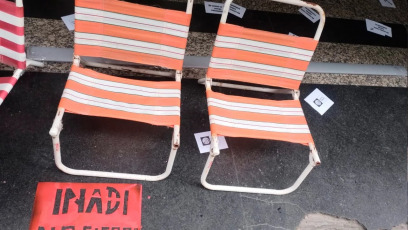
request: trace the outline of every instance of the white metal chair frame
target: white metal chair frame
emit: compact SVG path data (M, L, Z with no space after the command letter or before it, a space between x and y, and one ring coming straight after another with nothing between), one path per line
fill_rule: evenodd
M62 120L65 110L64 108L59 108L49 133L52 137L54 153L55 163L59 169L68 174L75 175L99 177L113 178L137 180L154 181L162 180L170 175L178 148L180 144L180 129L179 125L174 125L170 153L167 165L164 173L157 175L152 175L136 174L113 172L73 169L66 166L62 163L60 141L59 137L63 127ZM107 68L121 70L129 70L134 72L143 73L159 76L169 76L169 72L164 71L140 69L131 67L120 66L98 63L83 63L86 65L104 68ZM188 0L186 12L188 14L192 14L193 0ZM177 82L181 82L182 76L182 70L176 70L175 75L175 79ZM73 65L79 66L81 60L79 56L74 55Z
M314 144L310 143L309 146L310 150L309 159L309 163L307 166L293 185L285 189L273 189L259 188L235 186L217 185L211 184L206 181L210 169L216 156L220 154L217 135L212 134L210 153L201 176L201 182L204 187L211 190L228 191L235 192L256 193L265 194L284 195L295 191L300 185L313 168L321 163L319 156ZM278 89L274 89L226 83L212 81L212 79L206 76L206 78L200 79L198 83L204 83L207 90L211 90L211 85L223 87L249 90L256 91L273 93L292 94L293 100L299 100L300 90ZM325 22L325 15L323 9L319 6L315 4L309 3L299 0L272 0L272 1L304 7L308 7L316 10L320 15L320 21L315 35L313 40L319 41ZM223 12L221 19L221 23L225 24L226 22L229 10L232 0L227 0L224 5Z

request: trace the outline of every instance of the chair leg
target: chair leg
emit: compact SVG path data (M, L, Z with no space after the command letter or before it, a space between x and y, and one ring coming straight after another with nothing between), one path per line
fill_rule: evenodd
M293 185L285 189L267 189L263 188L243 187L237 186L215 185L211 184L206 181L207 176L215 158L219 153L218 145L216 136L213 136L213 140L216 144L212 147L201 177L201 182L204 187L211 190L226 191L234 192L255 193L264 194L283 195L288 194L296 190L311 171L315 166L320 164L320 160L318 156L317 152L313 144L309 144L310 149L311 149L309 157L309 163L307 166Z
M158 181L164 179L169 176L171 172L179 144L179 133L180 129L178 125L174 127L172 145L168 162L166 168L165 172L159 175L151 175L135 174L123 173L100 171L87 170L83 170L73 169L68 167L63 164L61 158L61 148L59 136L62 129L62 119L64 112L64 108L59 108L52 127L50 133L53 142L54 156L56 165L59 169L68 174L74 175L87 176L100 177L113 178L126 179L137 180L154 181Z
M26 67L31 66L29 65L39 67L44 67L44 63L36 61L30 59L26 59Z

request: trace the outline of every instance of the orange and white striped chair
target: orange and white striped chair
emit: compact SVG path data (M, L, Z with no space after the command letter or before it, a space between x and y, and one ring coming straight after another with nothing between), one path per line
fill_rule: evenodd
M287 35L247 28L226 23L229 8L232 0L226 0L209 67L205 81L206 89L212 140L210 153L201 177L201 183L208 189L215 190L283 195L295 191L315 165L320 164L320 160L317 152L299 101L299 86L318 43L325 22L324 11L317 5L308 3L298 0L274 0L274 1L313 8L319 12L321 19L314 39L305 37L296 37ZM309 164L294 184L290 187L283 190L259 188L217 185L209 184L206 179L215 157L220 154L217 135L225 136L276 140L301 144L310 146ZM211 86L218 86L275 93L288 93L293 95L293 100L270 100L228 95L212 91ZM214 79L227 80L276 87L280 87L285 89L274 89L266 87L246 86L241 84L221 83L212 80Z
M8 77L0 77L0 106L23 73L26 68L30 65L43 67L43 64L35 61L26 59L25 49L24 28L24 12L22 0L18 0L14 3L6 0L0 0L0 63L6 64L16 68L12 76Z
M75 34L74 61L50 132L53 142L55 160L57 167L68 174L88 176L157 181L165 178L170 174L179 144L180 118L180 102L182 67L192 11L193 0L188 0L186 12L158 8L116 0L75 0ZM165 172L159 175L147 175L72 169L67 167L62 163L59 136L62 129L62 119L64 112L93 116L97 116L129 120L174 128L169 160ZM176 81L145 81L121 78L100 73L80 66L80 56L96 57L154 66L175 70L172 74ZM144 72L161 74L161 71L148 70L139 70Z

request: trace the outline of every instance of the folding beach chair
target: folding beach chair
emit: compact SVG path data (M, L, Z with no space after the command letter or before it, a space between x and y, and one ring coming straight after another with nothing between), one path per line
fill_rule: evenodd
M38 62L26 59L24 36L24 12L22 0L18 0L14 3L6 0L0 0L0 63L2 63L16 68L12 76L8 77L0 77L0 106L4 100L24 71L29 65L32 65L42 67L43 63Z
M179 144L180 116L180 96L182 72L181 73L192 10L193 0L188 0L186 12L164 9L116 0L75 0L75 40L73 65L70 73L50 132L53 142L55 160L57 167L68 174L88 176L157 181L165 178L170 174ZM174 128L169 160L165 172L155 176L147 175L72 169L67 167L62 163L59 136L62 129L62 119L64 112L93 116L97 116L129 120ZM168 69L175 70L172 75L176 79L169 81L147 81L128 79L103 74L80 66L81 56L104 58L123 62L136 63L151 66L158 66ZM141 69L139 72L157 73L159 76L162 71Z
M289 193L297 189L313 167L321 163L299 101L299 86L319 40L324 24L325 18L323 10L317 5L296 0L274 0L274 1L313 8L319 12L321 19L314 39L305 37L298 37L247 28L226 23L228 12L232 0L226 0L209 67L205 81L206 90L212 139L210 153L201 177L201 182L207 189L239 192L273 194L280 195ZM271 189L217 185L209 184L206 179L215 157L220 154L217 135L225 136L276 140L302 144L310 146L309 164L300 176L292 186L283 190ZM293 100L270 100L228 95L212 91L211 86L218 86L275 93L288 93L293 95ZM267 87L260 87L231 83L213 81L213 79L247 83L284 88L282 89L274 89Z

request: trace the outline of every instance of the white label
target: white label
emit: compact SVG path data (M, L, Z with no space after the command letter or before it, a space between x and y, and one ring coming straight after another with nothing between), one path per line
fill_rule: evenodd
M219 3L204 1L205 9L206 13L215 14L222 14L224 5L223 3ZM236 16L241 18L243 17L246 10L247 9L234 3L232 3L228 12Z
M290 32L289 33L288 35L293 36L299 37L298 36Z
M394 4L393 0L379 0L381 4L383 7L396 8L395 4Z
M366 18L366 23L367 31L375 33L383 36L387 36L392 37L392 33L391 28L387 26L377 22L367 19Z
M205 132L197 133L194 134L200 153L205 153L210 152L211 142L211 132L209 131ZM220 150L225 149L229 148L228 147L224 136L218 136L218 142L219 148Z
M242 18L243 17L246 10L247 9L234 3L232 3L230 7L229 12L230 13L240 18Z
M331 99L330 99L318 89L316 88L311 94L307 96L304 100L316 110L319 114L323 115L334 103Z
M310 8L304 7L303 7L299 9L299 12L309 19L311 21L314 23L318 21L319 19L320 21L320 16L317 12Z
M219 3L211 2L204 1L205 9L206 13L215 14L222 14L223 10L224 3L223 5L223 3Z
M61 17L61 18L65 24L69 31L70 29L70 31L74 30L75 26L75 15L73 14L71 15L69 15Z

